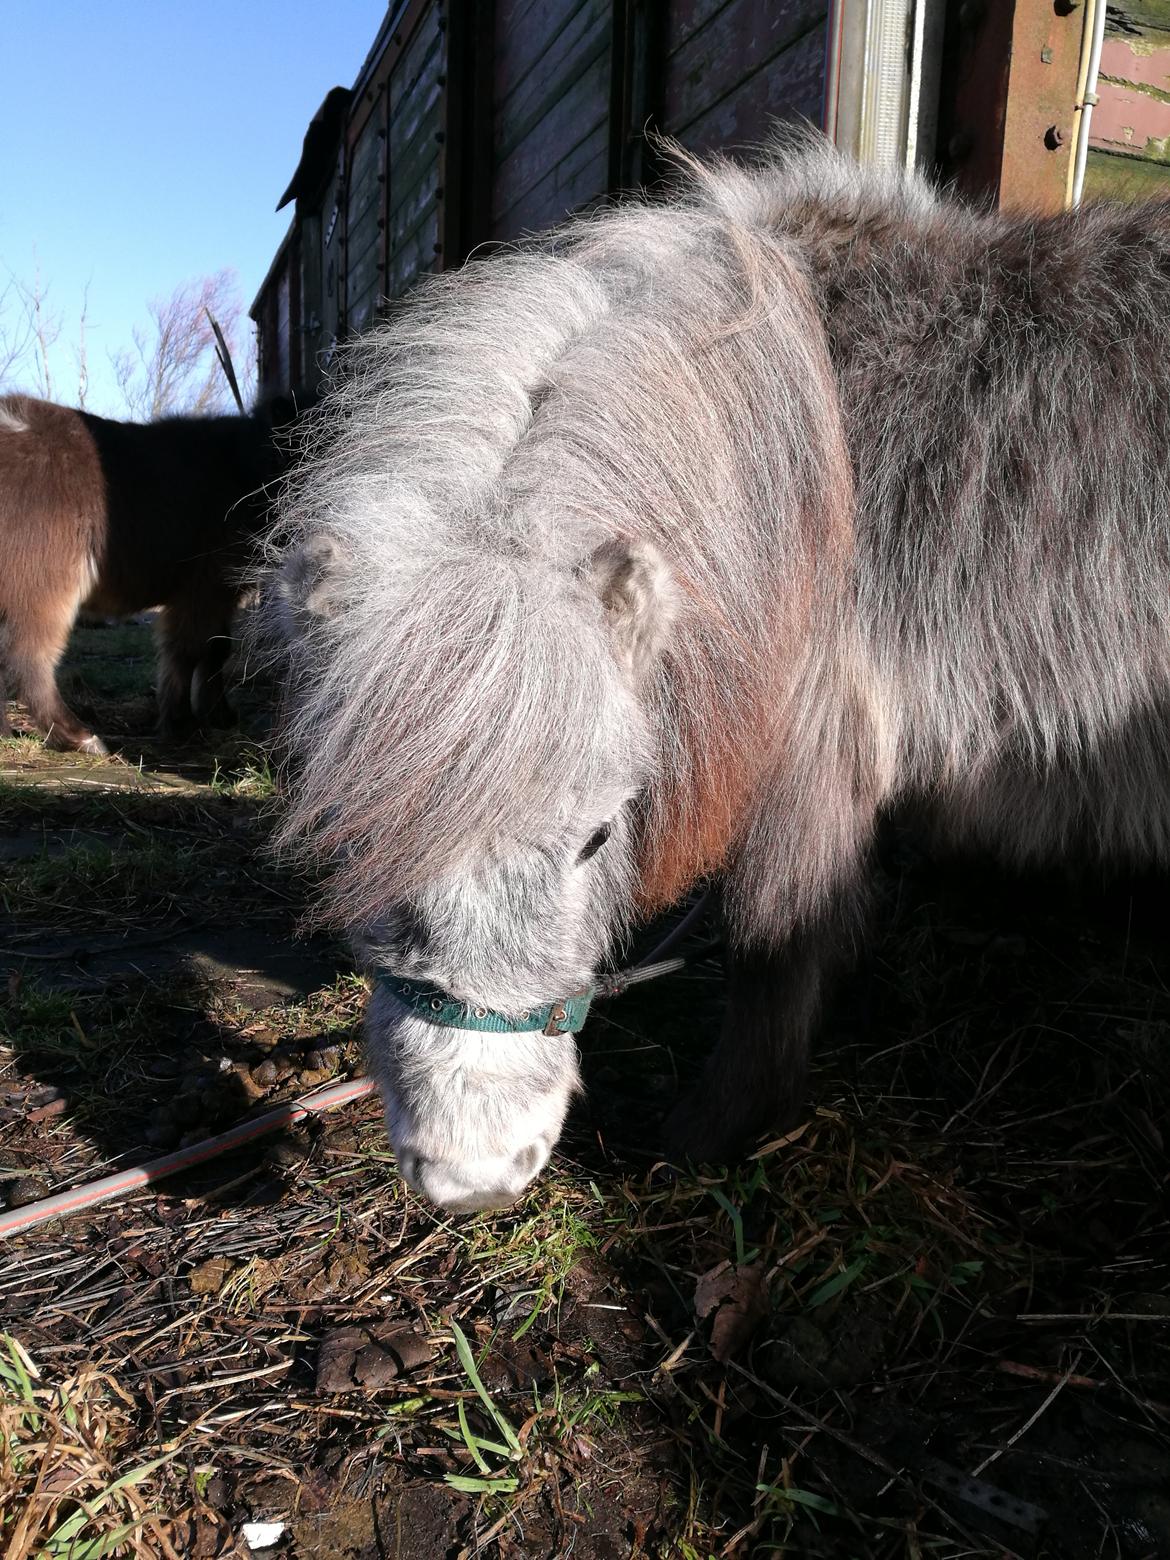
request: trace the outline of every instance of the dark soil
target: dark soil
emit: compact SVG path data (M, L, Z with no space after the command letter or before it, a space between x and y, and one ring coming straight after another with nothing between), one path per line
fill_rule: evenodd
M984 862L931 863L904 829L887 841L872 956L836 996L802 1123L739 1168L675 1171L657 1153L660 1114L714 1037L722 999L717 960L603 1006L582 1040L588 1089L550 1173L513 1213L445 1220L404 1193L372 1098L143 1193L0 1244L0 1549L8 1560L88 1554L395 1557L878 1556L1154 1557L1170 1554L1170 1258L1165 1131L1170 1084L1165 882L1005 876ZM339 947L296 935L309 890L265 853L273 788L260 745L237 733L209 750L152 748L146 631L90 629L79 644L74 695L123 746L120 760L73 760L21 741L0 744L0 1205L78 1184L359 1070L362 990ZM245 697L245 732L263 732L262 696Z

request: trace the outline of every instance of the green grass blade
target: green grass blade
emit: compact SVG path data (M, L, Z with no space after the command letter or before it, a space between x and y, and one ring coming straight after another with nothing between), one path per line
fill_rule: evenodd
M459 1325L452 1320L452 1329L458 1357L471 1384L506 1441L514 1457L523 1456L522 1448L513 1428L505 1417L497 1408L479 1376L469 1342Z
M810 1308L818 1307L846 1289L857 1279L867 1266L867 1258L863 1256L857 1259L847 1267L817 1287L810 1297L807 1303Z
M464 1444L481 1473L490 1477L491 1469L481 1453L476 1439L471 1430L467 1419L464 1402L461 1398L457 1404L457 1415Z
M745 1263L745 1245L742 1216L740 1212L725 1194L718 1188L710 1188L711 1195L727 1214L732 1223L736 1253L736 1265L742 1267Z
M450 1487L460 1492L474 1494L503 1493L514 1493L519 1487L519 1478L512 1477L477 1478L470 1476L447 1474L444 1482Z

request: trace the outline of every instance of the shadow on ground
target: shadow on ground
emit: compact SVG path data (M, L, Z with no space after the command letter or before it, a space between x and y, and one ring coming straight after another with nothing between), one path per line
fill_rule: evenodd
M888 841L871 958L838 995L819 1049L808 1110L796 1129L736 1168L678 1172L657 1160L657 1121L718 1030L722 991L716 962L599 1006L583 1039L588 1088L552 1170L511 1214L443 1220L402 1191L374 1099L230 1163L7 1242L0 1253L1 1512L26 1511L41 1549L68 1522L86 1541L152 1556L245 1555L248 1523L273 1523L273 1557L724 1557L771 1553L861 1557L1152 1557L1170 1553L1170 1234L1164 1128L1170 1096L1165 882L1010 878L978 863L931 864L899 833ZM57 759L15 742L0 757L0 869L7 915L0 994L0 1187L17 1200L171 1144L359 1067L361 989L330 946L295 942L305 891L264 855L271 782L261 751L234 737L210 753L129 755L150 708L115 672L125 756L109 764Z

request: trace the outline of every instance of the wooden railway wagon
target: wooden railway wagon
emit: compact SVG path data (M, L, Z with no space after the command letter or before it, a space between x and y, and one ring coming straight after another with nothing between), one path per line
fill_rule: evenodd
M624 191L654 182L658 170L644 131L652 125L697 151L758 145L776 118L819 121L861 156L924 165L973 194L1052 210L1065 200L1078 65L1087 22L1082 0L393 0L352 88L333 88L308 128L299 165L280 205L294 203L294 217L251 310L259 331L260 380L265 389L312 390L327 372L338 341L365 328L424 272L459 264L477 247L513 240ZM1088 195L1170 191L1170 0L1125 0L1109 7L1085 186Z
M400 296L425 271L458 264L478 245L511 240L649 178L645 127L652 122L696 150L762 141L774 117L821 117L828 0L494 0L399 0L391 6L351 90L334 89L313 121L286 200L295 200L295 217L254 302L263 385L295 390L316 387L338 340L369 325L384 300Z

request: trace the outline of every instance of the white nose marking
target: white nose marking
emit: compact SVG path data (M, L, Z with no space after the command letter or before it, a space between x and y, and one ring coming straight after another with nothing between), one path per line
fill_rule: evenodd
M512 1205L544 1166L549 1156L549 1144L542 1138L521 1150L511 1159L490 1160L466 1166L436 1158L430 1159L408 1150L400 1154L400 1170L410 1185L437 1206L451 1212L467 1212L506 1208Z
M482 1186L470 1183L456 1170L439 1162L420 1160L415 1163L416 1185L431 1202L448 1212L464 1213L506 1208L514 1201L521 1188Z

